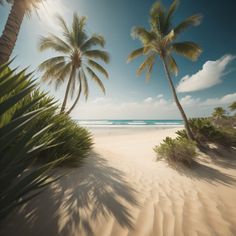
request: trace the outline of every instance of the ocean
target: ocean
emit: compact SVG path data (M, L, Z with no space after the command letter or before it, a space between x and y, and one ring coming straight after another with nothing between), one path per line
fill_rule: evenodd
M168 127L179 127L183 126L183 121L181 120L76 120L81 126L90 127L128 127L163 127L161 128Z

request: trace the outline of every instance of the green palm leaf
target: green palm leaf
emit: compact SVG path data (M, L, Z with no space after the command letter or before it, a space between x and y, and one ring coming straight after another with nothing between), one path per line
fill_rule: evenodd
M185 41L186 42L173 43L172 46L173 50L177 53L182 55L191 60L197 60L200 55L202 51L202 49L197 44L193 42Z
M90 50L85 52L82 54L86 57L93 59L99 59L105 62L105 63L109 63L110 59L110 58L109 54L105 51L99 50Z
M70 46L65 42L54 35L51 35L47 37L41 37L40 39L39 46L39 50L42 51L49 49L52 49L58 52L65 53L69 53L71 50Z
M174 28L175 35L177 36L182 32L188 28L192 26L197 26L201 23L203 16L201 14L197 14L192 16L191 16L186 19Z
M98 45L102 47L106 46L105 45L105 40L103 36L102 35L94 34L95 35L91 35L93 36L85 42L81 47L81 51L83 51L83 52L89 49L93 46L97 46Z
M144 48L142 47L143 48L139 48L135 50L131 53L129 54L127 62L129 62L140 56L142 56L144 52Z
M93 80L97 83L99 87L102 91L105 95L105 88L102 82L99 78L93 71L93 70L88 67L86 68L92 79Z
M94 69L101 73L107 78L109 77L108 73L101 65L96 62L92 60L88 60L88 64Z
M177 64L174 58L173 58L170 54L167 58L168 65L171 72L176 76L178 75L179 71L178 65Z
M137 71L137 74L138 76L141 75L141 74L144 70L148 68L149 73L151 69L152 68L156 58L156 55L154 54L150 56L146 58L146 59L140 66Z
M82 89L84 93L85 98L86 100L88 99L89 91L88 81L87 81L83 68L80 72L80 78L82 85L83 89Z

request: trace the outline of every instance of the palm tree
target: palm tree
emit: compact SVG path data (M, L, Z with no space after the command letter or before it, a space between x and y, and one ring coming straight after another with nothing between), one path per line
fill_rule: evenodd
M11 10L9 15L4 29L0 38L0 65L8 61L11 55L14 48L21 25L24 18L25 14L30 13L32 9L37 8L42 1L43 3L43 0L4 0L7 2L12 4ZM2 0L0 0L0 4L2 4L5 2Z
M71 28L69 28L61 16L56 17L62 30L62 38L52 34L47 37L41 37L39 47L40 51L51 49L55 51L58 55L46 60L39 66L39 70L43 72L43 80L55 84L56 89L64 82L68 79L66 90L61 110L61 112L65 112L65 110L69 94L73 97L78 83L79 87L77 92L77 96L72 106L67 113L70 113L76 105L79 100L82 89L87 99L89 91L87 78L91 78L95 82L96 82L103 92L105 93L105 88L102 81L96 73L103 75L108 79L108 74L104 67L95 60L97 59L101 60L105 63L109 63L109 54L105 51L92 48L95 46L99 46L103 48L105 44L104 38L100 35L94 34L89 38L85 31L86 19L84 16L80 17L76 14L74 14L73 20Z
M235 111L236 109L236 101L232 103L229 107L231 111Z
M214 112L212 114L213 117L217 119L220 119L224 117L226 113L226 111L221 107L216 107L214 110Z
M189 27L199 25L203 16L197 14L189 17L175 27L172 27L172 19L173 15L177 8L179 4L179 0L174 0L169 9L165 9L163 5L159 2L154 3L150 11L150 29L148 30L142 27L134 27L132 31L132 35L134 39L137 38L141 41L142 47L135 50L130 54L128 58L128 62L134 59L139 56L145 56L146 58L144 62L140 66L137 71L137 75L140 75L145 69L147 72L146 78L149 80L151 75L152 70L156 61L159 56L165 69L166 77L173 95L175 102L181 114L184 121L187 134L190 139L194 139L193 134L189 126L187 117L178 99L175 88L173 82L171 78L171 74L178 75L178 67L172 53L175 52L191 60L196 60L199 56L202 50L200 48L196 43L188 41L176 42L176 40L181 34L185 30Z

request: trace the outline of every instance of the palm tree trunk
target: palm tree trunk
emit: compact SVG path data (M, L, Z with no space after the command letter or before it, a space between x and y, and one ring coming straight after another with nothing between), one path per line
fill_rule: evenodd
M11 55L15 45L17 38L26 10L24 6L23 1L19 0L14 0L13 3L11 10L9 15L4 29L2 34L0 38L0 65L7 62L9 59Z
M165 58L162 58L163 65L165 70L167 79L170 87L176 104L179 110L184 121L186 131L189 139L194 140L194 136L189 126L187 117L178 99L173 82L172 81L169 70L167 66L167 64Z
M63 113L65 110L68 97L71 84L72 81L74 76L75 71L75 67L72 67L72 69L68 83L66 89L65 95L62 106L60 112L61 113Z
M75 107L79 100L81 93L82 88L81 83L82 82L80 82L78 94L75 100L75 101L71 107L67 112L67 114L70 114L71 112Z

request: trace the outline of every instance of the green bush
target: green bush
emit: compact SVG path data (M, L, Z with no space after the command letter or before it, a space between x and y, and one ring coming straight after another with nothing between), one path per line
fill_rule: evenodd
M25 83L22 73L14 73L6 68L9 65L0 66L0 190L0 222L9 215L14 208L30 199L36 195L39 194L43 187L56 180L50 176L51 169L67 158L61 155L57 157L57 161L50 162L45 164L35 166L36 157L45 150L51 150L55 147L56 143L52 144L54 140L46 135L49 130L50 126L45 125L39 129L38 128L30 129L26 128L32 125L36 117L39 117L43 115L45 111L44 109L36 109L29 111L40 100L32 100L31 103L23 105L17 108L17 104L21 103L25 98L31 94L35 87L31 81ZM13 95L12 90L17 91Z
M0 121L0 125L3 125L13 118L18 115L19 110L23 107L26 107L32 104L28 109L28 111L33 111L39 109L45 110L42 115L34 117L34 120L21 132L27 132L28 129L36 129L40 130L47 125L50 126L45 134L41 139L45 141L50 138L52 140L52 145L56 145L54 149L49 151L46 150L38 155L38 160L42 163L46 163L49 161L57 160L58 156L66 155L67 156L66 160L61 163L63 165L76 165L80 163L83 158L87 156L92 147L92 138L90 133L86 129L81 127L74 122L67 114L59 114L58 112L59 108L52 97L50 97L46 94L39 91L34 85L34 89L26 96L22 100L17 102L14 106L5 113L3 118ZM32 82L24 77L22 72L19 74L19 78L23 77L22 83L1 99L1 102L8 98L20 92L26 86L31 86ZM21 134L15 137L16 140L21 139ZM34 104L33 101L38 101Z
M188 139L179 137L175 139L173 139L169 137L167 137L160 145L155 147L154 150L158 155L160 159L162 159L166 160L170 164L176 164L181 163L190 166L193 162L197 154L196 151L196 144Z
M13 70L8 69L9 64L0 66L0 190L0 222L11 213L13 209L39 194L45 186L56 180L52 175L52 171L56 166L66 164L76 164L89 153L92 143L91 136L88 131L80 127L65 114L61 115L57 113L57 106L53 100L45 94L38 91L35 82L30 79L30 74L25 75L25 70L18 73Z
M219 127L214 126L210 119L206 118L195 118L189 120L189 124L192 131L197 142L203 144L209 143L213 143L226 147L230 147L234 145L235 145L235 141L236 137L235 133L236 133L234 129ZM187 135L185 130L175 132L182 138L187 138Z

